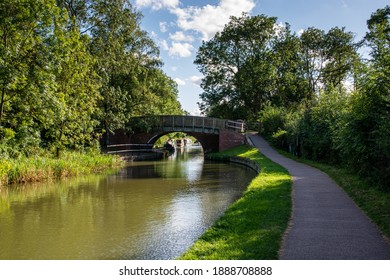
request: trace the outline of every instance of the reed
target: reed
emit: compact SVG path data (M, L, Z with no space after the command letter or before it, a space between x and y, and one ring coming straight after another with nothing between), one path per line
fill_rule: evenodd
M37 182L52 179L56 179L85 174L98 173L108 169L121 166L124 164L123 160L116 156L103 155L96 152L85 153L72 151L66 151L58 158L47 156L21 157L17 159L4 159L0 160L0 186L18 183L24 183Z

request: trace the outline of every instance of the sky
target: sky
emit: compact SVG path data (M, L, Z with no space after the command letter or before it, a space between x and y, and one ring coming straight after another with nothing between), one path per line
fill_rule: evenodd
M354 32L356 42L363 38L367 31L366 22L377 9L383 8L390 3L386 0L263 0L130 0L134 7L143 14L141 27L146 30L160 48L160 55L164 64L163 69L165 73L177 82L179 91L179 100L183 108L192 115L199 115L199 108L197 103L201 101L198 95L202 93L200 86L202 76L193 62L197 51L203 40L210 40L216 32L223 30L224 25L228 23L230 16L239 16L244 12L250 15L258 15L263 14L270 17L277 17L277 23L290 23L292 31L298 33L310 27L315 27L327 31L334 27L345 27L347 31Z

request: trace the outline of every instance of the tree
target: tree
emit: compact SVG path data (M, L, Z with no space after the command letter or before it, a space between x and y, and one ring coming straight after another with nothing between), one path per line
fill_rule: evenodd
M301 42L299 37L291 32L289 24L277 25L277 32L272 46L273 52L272 64L276 66L275 88L272 95L271 100L272 104L277 106L290 107L300 103L301 101L309 98L309 89L305 79L304 62L301 58Z
M51 60L53 64L53 73L55 77L56 88L50 103L52 106L45 106L46 111L45 115L45 119L42 123L45 130L45 136L56 148L56 153L59 157L60 150L66 147L75 149L91 144L94 138L94 129L96 124L92 117L96 110L99 97L100 80L97 74L94 70L94 59L88 51L87 46L89 38L80 34L78 26L68 23L74 19L68 19L66 13L56 19L56 25L50 41L52 49L51 54Z
M365 37L365 42L371 49L371 58L365 74L361 79L357 93L354 96L351 106L351 111L346 120L343 128L340 132L340 149L349 164L355 168L360 173L373 178L388 190L390 185L390 77L390 7L386 6L386 8L380 9L373 13L367 23L369 31Z
M340 28L336 27L326 32L317 28L311 27L304 31L300 37L301 43L301 57L303 64L303 72L308 88L308 99L313 100L315 95L319 95L320 91L327 87L331 88L336 87L341 94L343 90L343 82L349 78L349 74L353 74L354 67L359 60L357 52L359 44L354 43L354 38L352 32L346 32L344 27Z
M201 106L201 110L209 114L217 112L219 117L232 118L252 118L264 104L268 98L274 72L274 68L270 62L269 58L272 52L270 45L270 41L274 33L274 26L277 18L270 18L263 15L250 17L244 14L242 17L232 17L230 22L227 24L222 32L218 33L209 42L204 42L198 51L195 63L200 71L205 77L202 82L201 86L204 91L201 95L202 102Z
M337 87L340 93L342 92L342 82L346 80L348 76L348 74L352 74L353 68L358 59L357 49L358 45L353 41L354 37L351 32L346 32L344 27L342 28L335 27L328 31L324 38L325 42L326 56L326 64L323 69L322 80L325 86Z
M102 79L102 86L100 90L101 99L98 104L100 111L97 118L100 122L100 129L104 132L112 132L116 129L125 127L130 117L137 114L137 108L144 104L147 93L145 90L145 83L149 68L159 67L160 63L158 56L159 52L154 43L140 27L140 23L141 15L134 11L129 1L125 0L95 0L91 8L91 16L89 19L90 26L89 31L91 35L90 49L91 53L97 60L96 67L96 71Z
M319 29L311 27L304 31L301 35L301 58L303 62L303 74L307 83L307 86L309 90L308 95L308 99L312 100L321 87L322 72L326 62L325 39L325 32Z
M55 23L55 19L60 13L53 0L39 0L35 1L25 0L10 1L6 0L0 3L0 35L1 39L0 46L0 130L4 129L14 131L14 138L8 139L12 147L19 150L31 151L39 146L41 129L39 121L37 116L45 116L42 110L44 102L49 100L56 86L54 76L52 72L51 49L49 42Z

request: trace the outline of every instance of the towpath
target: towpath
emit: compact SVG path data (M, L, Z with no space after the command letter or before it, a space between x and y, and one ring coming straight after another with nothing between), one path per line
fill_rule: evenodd
M390 260L390 246L381 235L378 229L356 205L348 195L327 175L319 170L287 158L277 152L261 137L257 135L249 135L252 142L263 154L273 161L285 167L293 178L293 189L292 193L293 205L292 217L289 228L285 236L280 255L280 259L309 259L313 260L328 259L336 260L343 259L351 260L356 259L372 259L376 260L383 259Z

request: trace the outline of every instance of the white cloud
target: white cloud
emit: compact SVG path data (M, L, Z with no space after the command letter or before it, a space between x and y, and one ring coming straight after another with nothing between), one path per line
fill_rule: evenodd
M160 29L160 30L163 34L164 33L168 31L168 26L167 22L161 22L159 23Z
M182 31L177 31L176 33L172 34L169 35L172 40L177 41L182 41L193 42L194 40L194 38L193 37L189 35L185 35Z
M202 77L200 76L191 76L189 79L192 83L196 85L200 85L202 80Z
M171 67L171 70L175 72L176 72L178 68L176 66L172 66L174 67Z
M184 57L188 57L192 55L192 51L194 48L191 44L187 43L172 42L172 46L169 49L169 55L174 56Z
M146 7L150 7L155 10L158 10L164 8L174 8L178 7L179 3L179 0L136 0L135 3L135 5L139 8Z
M168 51L169 49L169 48L168 44L166 40L160 40L159 43L160 46L163 50Z
M190 112L191 117L192 116L201 116L202 114L202 113L199 108L196 108L194 109Z
M175 78L174 80L179 86L183 86L186 85L186 82L183 80L179 78Z
M217 6L209 5L201 7L194 7L180 8L177 6L170 11L178 17L177 22L178 27L186 31L189 30L194 30L202 34L202 39L207 40L214 36L216 32L223 30L223 28L229 21L231 16L240 16L244 12L250 12L255 6L255 0L221 0Z

